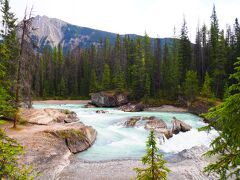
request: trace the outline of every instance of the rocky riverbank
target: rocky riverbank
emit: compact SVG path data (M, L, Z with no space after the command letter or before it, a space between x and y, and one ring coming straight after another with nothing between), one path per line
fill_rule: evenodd
M64 180L67 179L76 180L80 179L89 180L98 180L102 179L109 180L115 179L118 180L122 180L133 179L136 175L134 170L133 172L133 168L138 167L143 167L141 161L137 160L116 160L112 161L92 162L86 162L81 160L72 155L70 165L63 169L63 170L56 179ZM203 168L208 164L209 160L203 157L202 158L202 154L207 151L207 148L203 146L195 147L188 150L185 150L179 153L168 158L167 159L168 162L167 165L171 170L168 176L168 180L207 180L212 179L210 180L218 179L217 176L212 175L208 176L202 172Z
M16 130L11 129L10 126L5 126L7 133L10 137L14 138L25 147L25 155L21 159L22 161L32 165L35 171L40 172L40 176L35 179L125 179L130 179L136 176L133 167L138 167L143 166L139 160L120 160L96 162L88 162L81 160L74 154L90 147L96 138L96 132L92 127L86 126L79 121L74 113L65 110L47 109L32 109L30 110L23 110L21 113L21 117L25 120L27 120L27 124L18 126L20 127ZM204 158L201 155L208 149L202 146L200 147L195 147L189 150L185 150L177 154L167 158L168 166L172 171L169 175L169 179L218 179L214 176L208 177L206 174L202 173L202 169L208 164L209 160ZM185 112L187 109L178 108L171 106L162 106L160 107L144 109L147 111L157 112ZM56 104L63 104L68 103L65 101L55 101ZM89 101L84 102L78 102L86 104ZM36 103L45 103L45 101L41 102ZM51 100L49 104L53 103Z
M41 174L35 179L56 179L57 176L62 170L65 167L70 164L69 157L72 153L80 152L90 147L94 142L98 133L91 126L86 126L77 119L76 115L70 111L53 109L21 109L20 115L22 119L26 120L25 125L19 125L17 129L12 129L10 124L4 127L6 131L7 135L17 140L25 149L25 154L19 159L25 163L30 164L35 172L39 172Z

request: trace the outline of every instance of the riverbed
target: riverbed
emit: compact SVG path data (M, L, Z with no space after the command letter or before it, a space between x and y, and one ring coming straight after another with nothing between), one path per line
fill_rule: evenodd
M36 103L33 108L48 108L67 109L76 112L81 122L87 125L89 125L96 129L98 133L96 141L92 147L85 151L77 154L77 159L90 162L116 160L139 160L145 153L146 142L149 131L145 130L143 125L144 121L139 121L136 125L136 127L130 128L125 127L124 123L130 118L136 116L147 117L154 116L165 121L169 128L171 128L171 121L173 117L183 121L193 127L190 131L183 133L179 133L163 143L158 143L159 151L164 154L166 159L177 153L185 149L189 149L195 146L199 146L203 145L208 147L211 140L216 134L215 130L209 133L205 132L199 132L198 128L206 125L200 117L186 112L150 112L146 111L142 112L125 112L112 108L84 108L84 104L52 104ZM107 113L96 113L97 110L103 110Z

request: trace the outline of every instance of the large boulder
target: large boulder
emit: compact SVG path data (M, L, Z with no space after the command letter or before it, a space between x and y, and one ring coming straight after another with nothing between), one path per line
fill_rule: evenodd
M55 121L59 122L70 123L79 121L79 118L78 118L76 113L72 111L66 110L61 110L59 111L63 113L64 114L57 116L59 117L56 117Z
M183 132L190 131L192 127L184 122L176 119L177 118L173 117L172 124L172 133L174 134L178 134L179 132Z
M70 126L66 126L59 128L55 130L49 130L45 131L59 138L64 139L65 142L69 149L72 153L77 153L83 151L87 149L93 144L96 139L97 133L97 131L90 126L85 126L81 124L77 123L75 125L71 124Z
M120 106L124 104L128 103L127 96L123 94L118 94L110 92L101 92L97 93L93 93L91 96L91 104L95 105L99 107L115 107Z
M135 116L137 117L132 117L125 122L124 125L127 127L134 127L136 124L141 118L140 116Z
M151 118L151 119L147 121L145 125L145 129L152 129L156 132L158 137L162 138L162 134L163 135L168 139L172 137L173 135L172 136L172 131L169 129L167 129L167 124L162 120L161 119L159 120L152 117Z
M158 135L158 133L163 134L164 134L164 135L167 139L171 139L169 138L173 137L173 133L172 133L171 129L163 128L159 128L161 129L155 129L155 131Z
M117 106L121 106L128 103L128 99L126 95L122 94L118 94L114 97L116 97L116 102Z
M152 120L148 120L145 125L145 129L163 129L161 128L166 129L167 127L167 125L163 120L159 119L161 120L155 119L150 119Z
M189 112L191 112L191 113L199 115L203 113L207 113L209 109L214 105L208 102L209 101L201 100L194 100L196 101L192 102L188 108Z
M121 110L125 112L139 112L144 110L144 105L140 104L142 103L135 104L131 104L129 103L127 104L120 107L119 106L119 110Z
M68 110L56 109L46 108L48 109L20 109L20 114L21 118L31 124L44 125L48 125L52 124L56 122L61 123L68 123L75 122L79 121L79 119L76 114L76 113L73 112Z

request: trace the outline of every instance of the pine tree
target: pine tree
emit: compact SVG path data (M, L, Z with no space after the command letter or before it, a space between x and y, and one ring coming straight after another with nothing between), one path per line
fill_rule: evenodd
M211 86L212 80L209 75L207 71L205 74L204 82L201 93L202 96L209 98L213 97L213 94L211 90Z
M206 127L200 129L203 130L209 130L213 128L217 129L220 135L214 139L211 143L212 149L208 151L205 155L210 156L218 156L216 162L209 164L204 170L209 173L216 173L220 175L220 179L227 179L231 177L235 179L240 179L240 153L239 149L240 145L240 138L239 134L240 130L239 122L240 104L240 59L239 57L235 65L235 73L229 77L235 79L235 84L229 87L230 95L222 104L216 107L211 109L206 115L205 113L205 118L210 119L215 119Z
M210 36L210 51L211 55L210 53L211 59L210 70L212 71L216 68L214 67L217 60L217 51L218 45L219 33L219 29L218 20L216 12L215 6L214 4L212 13L211 17L211 21Z
M126 87L126 82L125 77L123 72L117 72L115 76L112 81L114 85L114 89L115 89L119 92L124 92L124 91Z
M186 21L184 17L183 22L183 23L181 31L179 46L179 51L178 56L179 54L179 60L180 76L180 82L184 82L185 76L186 76L186 72L191 69L192 65L192 57L191 46L191 42L189 40L188 35L188 31Z
M110 69L108 64L105 64L104 66L103 73L102 84L103 90L109 90L110 88L110 81L111 83L110 76Z
M93 93L97 91L98 89L97 78L95 70L92 70L91 72L90 87L90 93Z
M14 97L11 90L12 87L15 79L16 65L15 61L16 61L18 54L18 42L16 36L16 19L14 15L14 13L10 12L11 10L8 0L3 0L5 1L1 1L2 23L4 29L2 31L1 29L0 38L0 92L0 117L5 116L9 117L13 117L16 111L16 108L14 104L13 105L14 100L13 99Z
M223 96L223 92L225 83L226 72L225 71L225 65L227 60L226 59L226 49L225 44L224 33L222 30L219 36L219 40L217 50L217 59L215 60L213 74L213 83L215 91L215 95L220 98Z
M167 174L171 171L165 166L166 162L163 158L163 156L162 154L158 154L158 150L156 140L155 135L153 130L151 130L147 141L146 144L147 149L147 153L146 155L142 157L142 163L146 166L148 167L144 168L134 168L137 174L137 178L135 179L144 180L156 180L161 179L166 180L167 178Z
M186 78L184 84L184 93L186 97L187 97L190 102L192 102L194 100L198 93L199 89L198 84L197 73L193 71L192 72L191 70L186 73Z

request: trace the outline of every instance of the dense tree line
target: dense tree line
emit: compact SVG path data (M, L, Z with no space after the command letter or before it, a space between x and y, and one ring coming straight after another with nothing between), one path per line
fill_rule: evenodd
M218 20L214 6L211 18L210 30L206 25L197 28L196 40L195 45L191 43L188 36L187 24L184 18L179 38L172 38L171 42L162 42L157 38L153 40L147 35L131 39L127 36L123 37L117 35L115 44L110 44L108 37L98 46L93 45L87 49L77 48L64 55L61 46L53 48L45 48L43 53L37 59L37 68L34 74L33 81L33 88L35 96L40 97L87 97L90 93L105 90L127 91L133 99L152 98L156 99L158 98L175 99L180 95L184 95L192 101L202 91L201 95L214 97L223 98L225 88L231 85L232 81L228 79L229 74L233 72L233 64L235 60L240 54L239 49L240 45L240 27L237 18L232 28L230 25L226 31L219 30ZM192 85L191 89L188 85Z
M219 136L212 143L212 149L207 154L211 156L218 155L218 160L204 169L208 172L217 172L223 180L233 175L238 179L240 175L239 164L239 122L240 60L236 57L240 57L240 26L237 18L233 26L229 26L225 32L219 29L218 19L214 6L211 18L210 29L205 25L197 28L196 40L195 45L191 43L188 36L187 24L184 18L179 38L173 38L171 42L162 42L157 38L152 41L148 35L131 39L129 36L122 37L117 35L115 44L110 44L109 39L104 39L100 46L93 45L88 49L77 48L64 55L61 46L53 48L45 48L42 54L33 53L31 45L28 39L31 27L31 18L24 18L21 24L17 27L16 19L10 8L8 0L0 0L3 26L0 33L0 119L13 119L17 122L19 102L26 100L31 103L31 95L42 98L55 97L88 97L90 93L105 90L114 90L120 92L128 92L132 99L136 100L143 99L167 99L176 100L178 96L184 96L191 102L199 95L209 98L225 98L225 102L210 111L205 117L215 119L206 129L214 128L220 130ZM4 132L0 130L0 151L6 154L0 153L0 161L7 164L1 164L4 170L0 177L18 179L21 175L28 176L28 170L17 169L16 156L22 153L22 148L6 136ZM22 31L22 37L19 42L16 33L18 27ZM149 152L157 152L153 145ZM162 168L165 163L160 161Z

